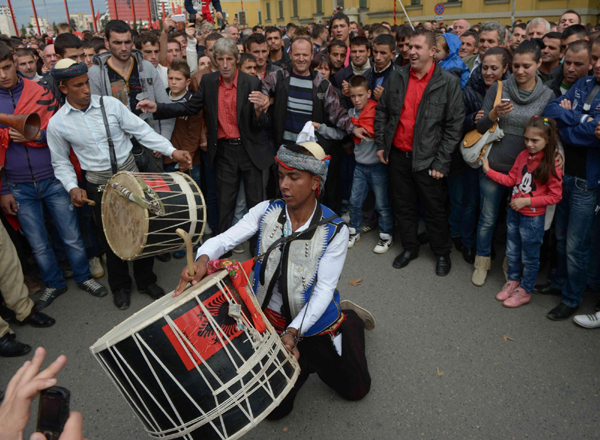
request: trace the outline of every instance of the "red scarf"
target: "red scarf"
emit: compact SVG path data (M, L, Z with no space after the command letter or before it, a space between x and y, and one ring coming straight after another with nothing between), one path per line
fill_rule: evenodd
M202 9L202 15L208 22L213 23L214 23L214 21L209 7L210 1L208 0L203 0L201 1Z
M365 129L370 137L374 137L374 119L377 105L377 101L369 99L367 105L361 112L358 118L352 117L351 122L357 127L361 127ZM361 140L354 135L353 140L356 145L360 144Z
M20 114L37 113L40 117L41 123L40 130L46 130L50 119L57 110L59 109L60 105L52 93L33 81L23 78L24 85L23 90L13 114L17 115ZM6 154L10 142L9 128L0 128L0 167L5 166ZM71 148L70 159L80 180L81 178L81 167L72 149ZM31 141L23 143L24 146L37 148L44 147L48 147L47 142L39 142ZM7 219L15 229L18 229L19 225L15 217L11 216L6 216Z

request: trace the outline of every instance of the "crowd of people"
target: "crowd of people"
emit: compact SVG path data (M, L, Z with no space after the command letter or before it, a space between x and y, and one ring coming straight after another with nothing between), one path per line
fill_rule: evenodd
M569 10L554 24L541 17L507 26L493 20L477 24L458 19L450 26L435 21L394 26L384 22L361 27L339 11L324 24L240 28L234 24L218 29L194 21L178 23L166 17L162 30L135 30L121 20L110 20L101 34L75 32L65 23L43 37L0 37L0 113L12 114L39 113L41 131L33 141L15 129L1 123L0 165L3 171L1 188L0 283L3 301L0 325L0 356L25 355L31 347L17 340L9 327L10 320L46 328L56 322L42 311L67 290L66 278L72 278L80 289L100 298L111 293L117 309L129 308L134 280L139 292L157 300L165 294L153 272L154 257L135 260L131 277L127 263L117 257L107 244L101 220L102 188L115 171L186 172L201 186L206 202L208 236L224 232L264 200L283 198L276 155L280 147L315 141L326 151L328 168L324 186L318 189L320 200L349 225L347 247L352 249L365 233L380 230L374 253L387 253L398 238L402 249L392 264L397 270L408 266L427 242L436 258L435 274L443 277L451 271L451 247L473 266L472 283L483 287L505 227L506 233L505 284L495 298L509 308L529 304L533 293L560 296L547 318L564 321L576 312L586 291L600 292L600 260L597 256L600 223L596 216L600 175L600 27L585 26L576 12ZM502 132L475 163L467 163L462 154L468 135L485 136L499 128ZM587 328L600 328L600 301L595 314L575 316L575 322ZM257 251L255 237L234 247L232 252ZM114 144L115 158L97 146L107 144L107 126ZM548 283L535 284L542 267L549 270ZM185 257L182 251L155 257L161 261ZM107 270L108 288L97 281ZM42 292L34 304L29 295Z

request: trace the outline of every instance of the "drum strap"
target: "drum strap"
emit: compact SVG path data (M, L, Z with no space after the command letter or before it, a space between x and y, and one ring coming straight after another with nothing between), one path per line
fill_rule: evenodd
M107 137L107 140L109 148L109 154L111 163L111 167L113 175L118 172L118 164L115 151L114 143L111 134L103 100L103 95L100 98L100 105Z

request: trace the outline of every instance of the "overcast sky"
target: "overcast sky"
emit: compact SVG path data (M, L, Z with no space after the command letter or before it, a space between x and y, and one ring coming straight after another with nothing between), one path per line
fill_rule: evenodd
M57 23L66 21L66 14L64 4L64 0L34 0L38 17L47 18L50 23L55 22ZM19 28L23 24L27 25L33 13L31 4L31 0L12 0L12 5L17 21ZM67 0L67 2L70 14L81 13L91 14L90 0ZM106 4L105 0L93 0L95 11L103 14L106 10ZM0 0L0 4L8 5L7 0Z

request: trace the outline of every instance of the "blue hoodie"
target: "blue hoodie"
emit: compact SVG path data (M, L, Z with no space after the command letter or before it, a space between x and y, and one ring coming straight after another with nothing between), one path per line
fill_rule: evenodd
M440 67L456 75L460 78L461 89L466 86L470 75L470 71L466 65L458 55L461 45L460 37L452 33L445 33L441 35L446 39L449 50L449 55L438 63Z

